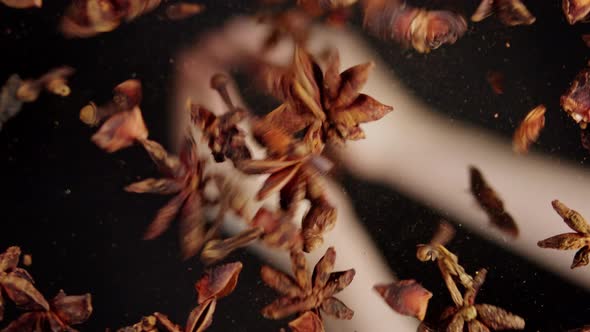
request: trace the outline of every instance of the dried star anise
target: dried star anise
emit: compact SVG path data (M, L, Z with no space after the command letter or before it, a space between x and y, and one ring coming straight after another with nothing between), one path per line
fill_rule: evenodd
M412 46L417 52L426 53L445 44L452 44L465 33L467 26L465 19L460 15L446 10L429 10L410 6L404 1L370 0L363 3L364 17L363 25L373 34L383 39L392 39L405 46Z
M480 269L476 274L470 287L466 287L463 304L447 309L442 315L441 320L449 322L446 328L446 332L463 332L466 324L470 332L477 331L504 330L506 329L521 330L525 329L525 322L522 318L494 305L486 304L475 304L475 299L479 290L484 282L487 274L487 269Z
M529 112L525 118L521 123L515 132L513 138L513 150L518 153L527 153L530 145L538 139L541 130L545 124L545 115L546 109L544 105L539 105Z
M576 249L578 250L575 255L571 267L571 269L587 265L590 261L590 225L581 214L574 210L572 210L558 200L554 200L552 203L554 210L562 217L564 221L575 233L566 233L557 235L538 242L537 245L542 248L550 248L562 250L569 250Z
M536 19L528 10L524 4L519 0L482 0L475 13L471 16L471 21L478 22L495 13L503 24L508 26L525 25L530 25L534 23Z
M160 5L161 0L73 0L62 19L60 29L65 36L71 38L85 38L116 29L123 21L130 21L141 15L153 10Z
M67 295L61 290L49 303L49 309L40 308L32 309L35 310L23 314L17 319L9 324L2 332L42 331L61 332L75 332L78 331L70 326L84 323L90 316L93 310L91 302L91 295L87 294L74 296Z
M21 268L17 267L20 257L21 251L19 247L13 246L7 249L4 253L0 254L0 322L3 318L5 305L5 297L13 301L18 306L30 310L49 310L49 304L41 293L36 289L32 278L27 271Z
M437 261L438 266L441 273L452 298L454 303L458 306L463 306L463 299L454 279L457 279L465 288L469 288L473 282L472 277L466 273L462 266L458 262L458 257L443 246L450 241L454 235L454 230L450 224L444 222L439 225L439 228L428 245L418 245L417 253L416 255L419 260L424 262L429 261Z
M294 320L290 321L288 325L293 332L325 332L324 328L323 323L321 319L318 315L311 311L306 311Z
M388 284L383 284L375 285L374 288L393 310L403 315L412 316L422 321L424 319L428 306L428 300L432 297L432 293L423 287L413 279L411 280L402 280Z
M242 160L251 158L251 154L245 143L246 134L236 125L245 118L247 114L245 110L234 106L227 90L228 77L223 74L215 74L211 80L211 87L218 91L229 110L228 112L220 116L216 116L210 111L199 105L189 104L191 119L194 125L201 130L204 139L208 141L209 148L210 148L216 161L220 162L224 161L226 157L235 162Z
M297 313L313 312L319 317L320 309L326 314L341 319L352 319L353 311L333 296L349 285L353 280L355 273L354 269L338 272L332 272L335 263L336 253L334 249L330 247L316 265L311 277L309 273L304 255L301 251L292 251L291 259L294 278L284 273L264 265L261 270L262 281L283 295L272 303L262 309L262 316L271 319L281 319Z
M518 236L519 231L517 226L511 215L504 209L504 204L497 194L484 179L482 174L475 166L470 166L470 189L473 196L480 206L488 216L491 223L504 233L514 238Z
M584 69L578 73L567 92L562 95L560 101L562 108L584 129L590 120L590 85L589 81L590 77L590 69Z
M302 248L303 241L301 232L294 223L291 222L290 217L285 213L281 211L273 212L265 208L260 208L252 220L252 226L257 227L262 227L264 234L261 239L267 246L290 250L297 250Z
M166 315L156 312L152 315L145 317L139 322L131 326L119 329L117 332L201 332L207 329L212 323L217 300L230 294L235 289L242 267L242 263L238 262L234 262L215 267L207 270L205 276L198 281L195 286L198 293L198 305L191 312L188 317L184 328L171 322Z
M562 5L563 11L569 24L574 24L581 21L586 21L590 12L590 0L562 0Z

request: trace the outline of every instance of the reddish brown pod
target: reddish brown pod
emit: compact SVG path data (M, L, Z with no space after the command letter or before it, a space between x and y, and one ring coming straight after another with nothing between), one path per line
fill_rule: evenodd
M565 16L569 24L574 24L583 21L587 19L590 13L590 0L562 0L562 8Z
M431 292L424 288L414 280L402 280L388 284L383 284L375 285L374 288L390 307L395 311L401 314L414 317L422 321L425 317L428 306L428 302L432 296Z
M42 0L0 0L0 2L9 7L18 9L37 8L41 8L42 6Z
M537 140L545 124L545 116L546 109L544 105L539 105L530 111L523 120L515 132L513 138L513 150L517 153L522 154L527 153L530 146L533 143Z

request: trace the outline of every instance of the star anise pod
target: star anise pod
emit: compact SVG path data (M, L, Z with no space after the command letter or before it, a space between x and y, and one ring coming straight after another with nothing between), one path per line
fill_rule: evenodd
M432 297L432 293L423 287L413 279L411 280L402 280L388 284L383 284L375 285L374 288L379 294L393 310L403 315L411 316L415 317L421 321L424 319L428 306L428 300Z
M235 106L232 101L227 90L228 78L225 74L215 74L211 80L211 87L219 92L229 111L221 116L217 116L212 112L200 105L190 104L190 113L193 124L200 129L211 150L216 161L220 162L224 161L226 157L235 162L242 160L251 158L251 154L245 143L246 136L244 131L236 125L245 118L247 114L245 110Z
M590 77L590 69L584 69L578 73L567 92L562 95L560 99L561 107L584 129L587 125L588 121L590 121L590 85L589 81Z
M330 204L325 196L323 183L320 174L326 171L320 169L328 166L321 156L310 154L302 153L289 158L258 160L245 160L239 164L239 169L248 174L271 174L257 193L257 199L262 200L276 192L280 192L280 204L282 209L286 211L288 215L292 216L302 199L308 199L311 205L302 222L302 232L304 243L304 250L309 253L323 242L323 234L333 228L336 220L336 209Z
M261 239L264 243L271 247L279 248L289 250L301 250L303 243L301 232L293 222L291 222L291 216L282 211L271 211L265 208L260 208L252 220L252 225L255 227L262 227L264 233Z
M563 221L576 233L566 233L557 235L538 242L537 245L542 248L550 248L562 250L569 250L576 249L578 250L575 255L571 267L571 269L587 265L590 261L590 225L580 213L569 208L558 200L552 201L552 205L557 214L563 218Z
M152 315L145 317L139 322L131 326L119 329L118 332L201 332L206 330L212 323L217 300L230 294L235 289L242 267L242 263L238 262L234 262L215 267L207 270L205 275L197 282L195 286L198 293L198 305L191 312L188 317L184 328L171 322L167 316L157 312Z
M562 0L562 5L563 11L569 24L574 24L581 21L586 21L590 13L590 0Z
M203 172L201 163L198 156L195 143L187 137L183 146L180 157L169 155L161 145L151 140L142 140L141 142L148 153L163 174L163 179L149 178L129 185L124 189L129 192L161 194L165 195L176 194L165 206L160 209L144 235L144 239L154 239L167 230L176 216L180 213L180 238L183 257L190 258L199 252L205 241L205 224L202 219L202 196Z
M115 29L124 21L128 22L154 9L160 5L161 0L73 0L61 21L60 29L65 36L69 38L85 38L94 36L98 34L111 31Z
M341 319L352 319L353 311L333 296L349 285L353 280L355 273L354 269L338 272L333 272L336 255L334 248L330 247L316 265L312 276L309 275L304 254L300 251L292 251L291 260L294 277L264 265L261 270L262 281L283 295L272 303L262 309L262 316L271 319L281 319L297 313L304 313L308 311L312 311L319 316L321 310L326 314Z
M71 296L61 290L49 303L49 309L40 308L23 314L17 319L9 324L2 332L42 331L59 332L74 332L78 331L70 326L84 323L89 318L93 311L90 294Z
M496 14L501 22L505 25L509 26L524 25L530 25L534 23L536 19L528 10L524 4L519 0L482 0L475 13L471 16L471 21L478 22L493 14Z
M470 166L470 189L473 196L480 206L488 216L491 223L501 231L506 234L514 238L518 236L519 231L516 223L512 217L504 208L504 204L494 189L490 187L480 171L475 166Z
M420 53L427 53L445 44L452 44L465 33L467 26L465 19L460 15L447 10L429 10L408 5L405 1L371 0L363 3L364 17L363 26L373 34L382 39L392 39L405 46L411 46Z
M505 310L496 306L488 304L475 304L475 299L479 290L484 282L487 274L487 269L480 269L476 274L470 287L466 288L463 304L447 309L442 315L441 320L449 322L446 328L446 332L462 332L467 325L469 332L512 329L515 330L522 330L526 327L524 319Z
M7 249L4 253L0 254L0 322L4 317L5 299L10 299L19 307L30 310L49 310L50 306L42 294L35 288L33 279L27 271L18 267L21 251L19 247L13 246Z
M463 298L455 282L456 278L464 288L470 288L473 281L471 276L465 272L464 268L459 264L457 256L443 246L450 241L454 235L454 230L450 224L444 222L439 225L439 228L430 243L426 245L422 244L418 245L417 254L417 258L421 261L437 261L438 266L454 303L458 306L463 306Z
M290 321L288 325L290 329L294 332L325 332L322 320L319 316L312 311L307 311L303 313L298 317L294 320Z

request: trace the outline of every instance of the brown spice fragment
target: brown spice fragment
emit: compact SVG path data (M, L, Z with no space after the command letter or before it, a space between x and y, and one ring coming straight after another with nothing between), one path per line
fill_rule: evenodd
M590 13L590 0L562 0L562 8L568 23L572 25L576 23L581 21L585 21Z
M590 261L590 225L580 213L569 208L558 200L554 200L552 203L554 210L561 216L563 220L575 233L567 233L556 235L538 242L537 245L542 248L551 248L561 250L569 250L576 249L578 250L575 255L571 267L571 269L587 265Z
M495 13L503 24L509 26L526 25L530 25L534 23L536 19L528 10L524 4L519 0L482 0L476 11L470 19L474 22L478 22Z
M505 234L515 238L517 237L519 232L518 227L512 217L504 208L504 204L495 191L489 185L484 178L481 172L475 166L470 166L470 188L473 196L484 211L488 216L492 224Z
M345 288L352 282L355 273L354 269L338 272L332 272L335 263L336 253L334 249L330 247L316 265L311 277L307 268L305 257L301 251L295 251L291 252L291 258L294 277L264 265L261 270L262 280L269 286L284 295L262 309L262 316L271 319L281 319L299 312L302 313L313 310L317 311L320 309L325 313L340 319L352 319L353 311L348 308L340 301L332 296Z
M33 8L31 7L41 8L42 6L42 0L1 0L0 2L7 6L13 8L22 9Z
M422 321L424 319L427 309L429 300L432 296L432 293L427 290L414 280L401 280L390 284L383 284L375 285L374 288L392 309L403 315L412 316Z
M513 140L513 149L515 152L520 154L527 153L530 145L537 140L545 124L545 115L546 109L544 105L539 105L530 111L514 133Z
M500 72L496 71L489 71L486 76L486 78L493 92L497 95L503 94L504 92L504 76L505 75Z
M372 0L374 1L366 1L363 5L364 15L363 26L373 34L382 39L392 39L405 46L411 46L420 53L427 53L445 44L453 44L464 34L467 28L467 24L463 16L444 10L428 10L410 6L401 1Z
M290 219L292 218L281 211L274 212L264 208L260 208L252 220L252 226L257 227L262 227L263 231L262 241L266 244L271 247L290 250L294 250L301 249L303 244L301 233L295 224Z
M296 319L292 321L288 324L293 332L325 332L321 318L316 314L312 311L307 311L302 314Z
M169 19L174 21L187 19L195 15L199 14L205 10L205 6L203 5L185 2L181 2L168 5L166 9L166 17Z
M589 82L590 76L590 69L584 69L578 73L571 84L569 89L560 97L561 107L579 124L581 128L585 128L590 120L590 86Z

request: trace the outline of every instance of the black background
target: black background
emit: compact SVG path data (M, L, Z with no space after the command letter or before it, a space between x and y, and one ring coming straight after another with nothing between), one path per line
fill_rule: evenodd
M133 76L142 80L144 90L143 113L153 139L167 143L166 108L172 95L173 58L178 50L196 40L200 32L223 23L230 16L257 10L249 1L220 1L206 1L207 13L182 22L161 20L162 8L102 36L80 40L62 39L56 28L67 1L46 1L43 9L19 11L0 6L0 80L4 81L13 72L25 77L37 77L50 68L67 63L78 70L71 82L73 93L67 98L43 94L37 102L26 105L18 116L6 123L0 134L2 225L0 232L0 249L17 244L34 257L30 269L39 289L49 298L61 288L72 294L91 292L95 311L81 331L100 331L133 323L143 315L159 310L181 324L196 300L193 285L203 271L198 260L180 261L175 228L153 242L140 240L144 228L167 198L127 194L121 188L136 179L156 175L153 167L141 149L132 148L108 156L88 140L93 131L78 120L78 110L90 100L103 101L110 97L112 86ZM576 74L587 62L588 50L579 36L589 29L583 24L569 27L562 14L559 0L526 2L538 21L530 27L503 28L493 17L474 26L455 44L424 55L367 37L405 84L433 107L445 113L449 121L469 121L509 138L518 122L533 107L543 102L548 108L546 126L535 149L584 164L588 153L580 147L578 127L559 109L559 97ZM460 228L451 246L469 272L483 266L491 269L479 300L505 307L526 318L528 331L559 331L590 323L590 302L588 293ZM380 185L362 182L349 175L341 179L372 236L400 278L416 278L435 293L431 312L451 303L434 264L422 264L415 259L415 245L429 240L434 222L443 211L435 211ZM227 260L244 260L245 266L235 293L219 303L211 331L274 331L287 323L267 321L257 311L275 297L258 279L260 261L242 250ZM498 70L506 75L505 95L494 96L484 77L489 70ZM458 7L468 14L475 8L475 3ZM351 23L358 28L360 20L357 16ZM432 1L428 4L439 7L444 2ZM347 303L352 309L362 303Z

